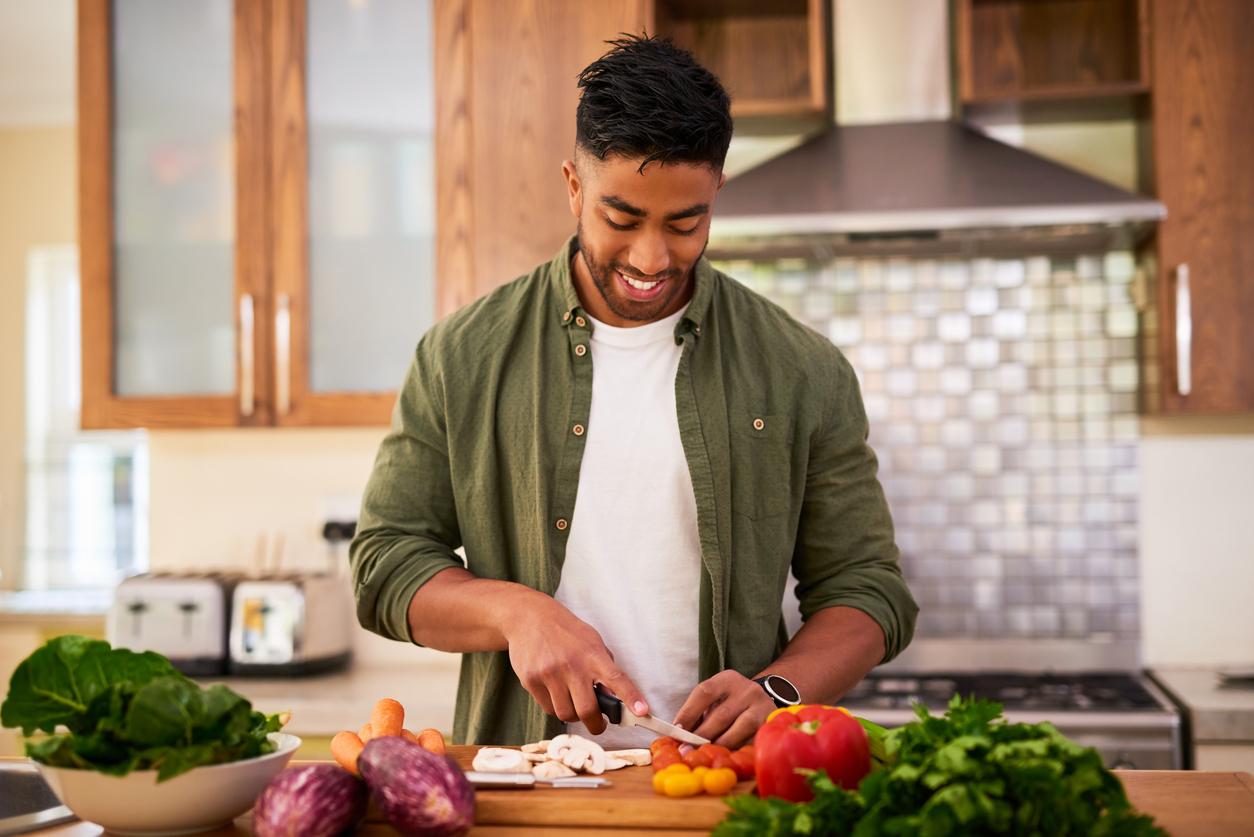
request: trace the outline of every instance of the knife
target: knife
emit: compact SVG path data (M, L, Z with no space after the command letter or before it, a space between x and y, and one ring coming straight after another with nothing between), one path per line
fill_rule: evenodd
M556 788L600 788L612 786L612 780L599 776L578 776L549 779L539 779L528 773L493 773L477 771L466 771L465 776L476 789L534 789L538 784Z
M686 743L696 745L708 744L710 741L671 723L658 719L651 714L644 716L637 716L626 710L621 699L607 692L601 684L595 684L594 689L600 711L606 716L610 723L624 727L637 726L663 735L667 735Z

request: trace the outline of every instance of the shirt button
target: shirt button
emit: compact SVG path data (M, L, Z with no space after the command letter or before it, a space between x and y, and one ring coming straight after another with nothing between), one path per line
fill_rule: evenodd
M569 322L571 318L571 312L568 311L564 313L562 318L563 322Z
M580 327L586 326L586 320L582 316L578 316L575 320L576 324Z
M565 531L568 527L568 523L567 519L563 518L558 518L555 524L556 528L560 531Z
M764 420L760 418L754 418L753 425L754 429L760 431L764 429L765 425Z
M584 434L585 430L584 426L581 424L575 424L572 429L572 432L577 436L581 436Z
M575 348L575 354L580 357L584 356L587 351L586 345L582 344L578 344Z

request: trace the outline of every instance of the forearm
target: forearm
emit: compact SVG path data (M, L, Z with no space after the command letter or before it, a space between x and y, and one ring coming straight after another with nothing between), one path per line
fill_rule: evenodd
M479 578L463 568L448 568L436 574L419 589L410 602L408 610L409 627L413 640L421 645L443 651L458 653L507 650L509 646L506 636L507 620L515 620L541 607L553 603L551 598L535 590L513 582Z
M876 622L859 609L849 607L835 606L822 609L811 616L793 638L778 659L755 676L775 674L785 677L795 685L804 703L835 703L883 659L885 651L884 634Z

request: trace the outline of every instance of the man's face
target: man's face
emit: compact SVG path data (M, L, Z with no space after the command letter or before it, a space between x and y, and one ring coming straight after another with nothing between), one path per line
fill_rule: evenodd
M577 219L580 253L575 260L574 281L583 306L594 318L615 326L635 326L659 320L683 308L692 296L695 265L706 248L714 198L726 178L708 166L682 163L651 163L640 173L640 160L614 156L602 161L578 151L579 164L568 160L563 164L572 212Z

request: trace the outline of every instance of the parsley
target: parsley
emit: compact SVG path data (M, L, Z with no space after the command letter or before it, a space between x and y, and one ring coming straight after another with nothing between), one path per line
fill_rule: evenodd
M716 837L850 834L859 837L888 834L939 837L950 835L1089 835L1096 837L1166 837L1149 817L1134 812L1118 779L1104 767L1097 752L1069 741L1050 724L1005 724L1000 703L954 696L944 717L931 716L926 707L916 704L917 720L891 731L862 720L870 740L874 767L855 792L840 789L822 771L807 778L816 795L810 803L795 803L746 795L728 798L729 815L714 831Z

